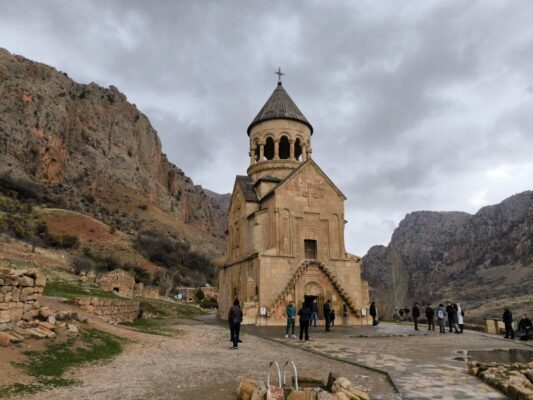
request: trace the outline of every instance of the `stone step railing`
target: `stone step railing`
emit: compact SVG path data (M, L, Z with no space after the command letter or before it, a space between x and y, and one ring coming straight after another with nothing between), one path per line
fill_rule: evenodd
M343 300L347 305L347 306L354 314L358 314L358 309L356 305L339 283L338 279L334 273L322 262L317 260L316 261L304 260L297 268L289 281L283 290L278 295L275 299L270 308L270 312L271 314L285 301L286 297L295 287L298 280L310 265L315 265L327 275L335 289L340 295Z

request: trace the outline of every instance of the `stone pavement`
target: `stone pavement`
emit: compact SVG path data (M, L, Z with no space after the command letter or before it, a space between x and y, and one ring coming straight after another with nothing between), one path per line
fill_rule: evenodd
M527 345L511 340L504 341L499 338L466 330L464 334L440 334L436 331L428 331L422 327L420 331L415 331L411 326L388 323L382 323L377 327L366 326L352 327L334 327L331 332L325 333L323 327L311 328L310 333L311 340L307 343L294 339L284 339L284 327L266 327L244 326L242 332L259 336L297 348L384 372L388 374L403 399L507 399L502 394L475 377L468 375L466 365L468 350L483 350L516 348L521 349L531 349ZM395 398L390 396L382 398L382 400Z

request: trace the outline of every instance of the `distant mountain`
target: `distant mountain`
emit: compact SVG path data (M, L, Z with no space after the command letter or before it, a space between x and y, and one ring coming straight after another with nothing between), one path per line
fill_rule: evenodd
M181 169L172 164L162 152L160 139L146 116L115 87L103 88L94 83L79 84L53 68L10 53L0 48L0 175L38 185L42 191L61 199L65 208L87 211L90 204L99 204L116 213L142 214L148 208L160 209L149 216L155 220L176 220L191 228L189 235L198 238L207 235L216 239L213 246L218 247L217 254L223 252L227 226L225 197L205 190L191 181Z
M374 291L374 296L382 305L382 309L389 311L395 307L409 305L415 301L422 303L448 301L461 302L471 318L478 319L487 316L500 315L505 304L510 305L516 313L526 311L533 312L533 190L511 196L498 204L482 208L474 215L462 212L441 212L419 211L407 214L393 234L389 246L373 246L362 259L363 274Z

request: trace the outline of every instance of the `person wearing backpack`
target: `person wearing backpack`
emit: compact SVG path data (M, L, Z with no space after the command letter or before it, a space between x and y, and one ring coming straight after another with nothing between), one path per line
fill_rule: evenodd
M443 304L439 304L439 309L438 307L437 315L440 332L441 333L446 333L446 328L445 330L446 324L446 312Z
M305 342L309 341L309 325L311 317L311 310L304 300L303 304L298 312L299 318L300 329L299 333L299 337L300 341L304 339L305 335Z
M235 299L233 305L230 309L228 315L229 322L230 320L233 345L232 350L238 349L238 343L240 342L239 338L240 332L240 327L243 317L243 313L238 299Z

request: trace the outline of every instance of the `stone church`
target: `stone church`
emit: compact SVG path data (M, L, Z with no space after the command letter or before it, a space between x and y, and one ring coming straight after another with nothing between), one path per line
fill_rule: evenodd
M285 306L292 300L298 309L304 302L318 301L319 318L323 320L322 305L329 299L341 324L344 308L348 311L349 324L367 323L365 314L369 301L367 282L361 280L360 257L346 253L344 242L344 202L347 198L312 159L312 126L289 96L280 81L273 93L248 128L250 164L246 175L236 177L230 204L228 220L229 239L226 265L219 271L219 316L225 319L234 299L238 298L243 308L245 324L270 325L285 324Z

